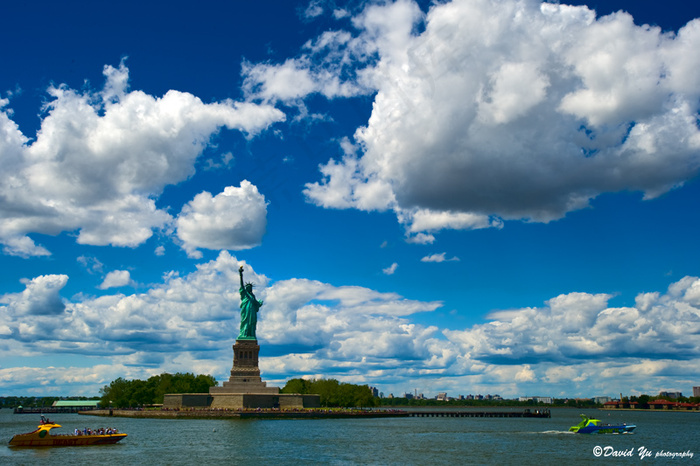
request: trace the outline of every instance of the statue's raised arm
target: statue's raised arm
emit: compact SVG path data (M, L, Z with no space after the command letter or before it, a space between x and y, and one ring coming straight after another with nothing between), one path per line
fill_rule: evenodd
M242 266L239 267L240 285L240 289L243 289L244 287L243 274L244 267Z

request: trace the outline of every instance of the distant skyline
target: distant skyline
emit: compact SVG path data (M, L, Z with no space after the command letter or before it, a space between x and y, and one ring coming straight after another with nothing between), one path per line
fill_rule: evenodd
M406 392L581 397L687 392L700 383L700 122L700 3L617 0L571 3L504 0L388 1L133 2L107 6L79 0L60 3L30 0L1 5L0 62L0 395L93 395L117 377L144 379L163 372L193 372L227 380L239 323L238 267L243 265L262 305L257 330L262 378L273 386L295 377L326 377L376 387L385 394Z

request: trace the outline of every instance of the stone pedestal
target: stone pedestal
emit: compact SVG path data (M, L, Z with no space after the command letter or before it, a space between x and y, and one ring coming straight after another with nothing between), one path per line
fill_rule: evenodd
M280 394L278 387L268 387L261 378L258 363L259 352L260 348L256 340L237 340L233 347L233 365L230 378L219 387L210 387L209 394L169 394L165 395L163 407L168 409L197 408L205 407L211 409L249 409L253 408L282 409L315 408L320 407L320 395Z
M258 364L259 352L260 348L256 340L237 340L233 347L233 365L229 381L223 382L222 387L210 387L210 395L225 394L279 394L279 387L267 387L266 382L262 381Z

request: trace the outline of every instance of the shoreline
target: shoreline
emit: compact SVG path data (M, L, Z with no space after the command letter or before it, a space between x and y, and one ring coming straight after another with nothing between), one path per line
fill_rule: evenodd
M341 418L366 418L409 417L409 412L397 410L376 411L370 410L354 410L320 409L315 408L302 410L283 410L271 409L249 410L217 410L203 409L181 410L125 410L121 409L81 411L77 414L107 417L152 418L165 419L296 419Z
M144 410L116 409L81 411L77 414L107 417L151 418L166 419L294 419L385 418L428 417L460 417L505 418L522 417L531 418L551 418L549 409L532 411L528 409L520 411L505 410L491 411L456 410L403 410L323 408L295 409L201 409L193 408L191 409L148 409Z

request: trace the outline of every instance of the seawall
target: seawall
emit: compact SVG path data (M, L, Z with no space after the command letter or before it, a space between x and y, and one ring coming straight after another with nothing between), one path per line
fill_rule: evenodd
M219 419L223 418L240 419L293 419L328 418L366 418L389 417L409 417L408 413L404 411L390 410L354 410L320 409L280 410L217 410L201 409L179 410L130 410L113 409L109 410L102 410L80 411L81 415L141 418L180 419Z

